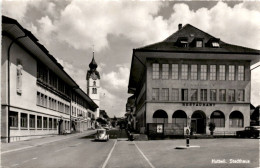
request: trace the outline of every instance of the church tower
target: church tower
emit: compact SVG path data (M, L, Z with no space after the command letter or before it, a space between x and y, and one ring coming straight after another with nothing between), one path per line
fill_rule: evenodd
M93 52L93 56L92 60L89 65L89 69L90 68L87 72L86 81L87 79L87 93L92 100L99 106L100 106L100 75L98 71L96 69L98 66L94 58L94 50ZM95 118L97 119L99 116L100 110L99 107L95 113Z

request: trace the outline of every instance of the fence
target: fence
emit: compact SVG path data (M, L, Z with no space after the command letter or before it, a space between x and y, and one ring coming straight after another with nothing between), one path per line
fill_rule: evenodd
M148 123L147 126L147 130L148 136L162 136L179 135L184 135L184 125L180 124L164 123Z

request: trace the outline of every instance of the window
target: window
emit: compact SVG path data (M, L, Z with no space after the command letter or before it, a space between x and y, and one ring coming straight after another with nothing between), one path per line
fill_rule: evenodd
M45 94L44 99L44 107L47 107L48 98Z
M230 102L234 102L235 100L235 90L231 89L233 90L228 90L228 101Z
M215 126L218 127L225 127L225 118L224 114L220 111L216 111L212 113L210 117L211 122L215 123Z
M181 95L182 101L188 101L188 89L182 89L181 91Z
M201 89L200 92L200 101L207 101L207 89Z
M219 92L219 101L226 101L226 90L224 89L220 89Z
M48 71L47 67L45 67L42 63L38 62L37 63L37 79L42 82L47 83L48 83Z
M212 42L212 47L219 48L220 47L219 42Z
M196 40L196 47L203 47L203 45L202 41L198 40L197 42Z
M18 127L18 112L16 112L10 111L9 115L10 127Z
M174 126L175 127L183 128L187 126L187 116L185 112L180 110L179 110L175 112L174 111L172 118L172 123Z
M172 89L172 101L178 101L179 99L179 90L177 89Z
M162 91L162 100L166 101L169 100L169 89L167 88L163 88Z
M217 90L215 89L210 89L210 101L216 101L217 94Z
M219 80L226 80L225 71L225 65L219 65Z
M179 73L178 68L178 64L172 64L172 79L178 79L178 71Z
M159 88L153 88L152 91L152 100L159 100Z
M193 80L197 80L197 65L191 65L191 79Z
M168 116L166 112L162 110L156 110L158 111L154 112L153 117L153 123L168 123Z
M41 116L37 116L37 128L42 128L42 117Z
M162 79L168 79L169 77L169 64L162 64Z
M21 121L20 125L21 123L21 127L25 128L29 127L27 125L27 114L23 113L21 113L20 123Z
M93 86L96 86L96 81L93 81Z
M181 79L187 80L188 78L188 65L186 64L184 64L180 67L182 68L181 71Z
M92 88L92 94L97 94L97 89L96 88Z
M152 75L152 79L159 79L159 64L158 63L154 63L153 65L152 63L152 68L153 72Z
M237 100L240 101L244 101L245 100L244 97L244 90L243 89L239 89L237 93Z
M30 115L29 119L30 117L30 121L29 124L30 128L35 128L35 115Z
M244 67L245 66L242 65L238 66L238 79L239 81L243 81L244 79Z
M191 101L198 101L198 90L196 89L191 89Z
M57 119L52 120L54 121L53 124L54 129L57 129Z
M229 119L229 123L230 127L243 127L243 114L239 111L234 111L230 114Z
M229 65L229 80L231 81L235 80L235 66L233 65Z
M37 105L40 105L41 103L41 99L40 94L41 93L37 92Z
M210 80L216 80L216 65L210 65Z
M49 118L49 129L52 129L52 118Z
M43 117L43 128L47 128L47 117Z
M207 65L203 65L199 66L201 67L200 79L203 80L207 80Z

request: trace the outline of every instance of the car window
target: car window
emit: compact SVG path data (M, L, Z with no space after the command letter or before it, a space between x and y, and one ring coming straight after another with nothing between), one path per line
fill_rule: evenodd
M102 134L106 132L104 130L100 130L99 129L98 133Z

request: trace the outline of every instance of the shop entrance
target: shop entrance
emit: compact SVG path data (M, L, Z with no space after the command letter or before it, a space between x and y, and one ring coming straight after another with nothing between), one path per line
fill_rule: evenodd
M192 114L191 121L191 126L193 133L198 134L205 134L206 132L206 116L204 112L202 111L196 111Z

